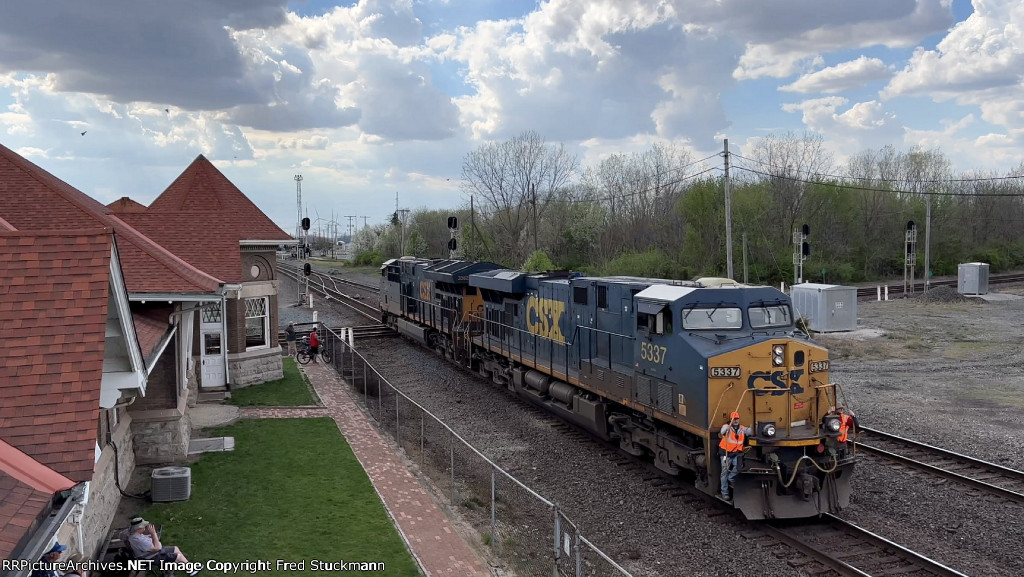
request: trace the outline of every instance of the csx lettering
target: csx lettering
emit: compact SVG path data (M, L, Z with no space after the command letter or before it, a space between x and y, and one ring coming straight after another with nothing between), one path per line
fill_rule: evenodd
M788 377L785 372L781 370L772 372L762 371L753 372L748 379L748 389L757 390L759 381L766 381L772 384L774 388L768 389L769 393L773 396L777 396L786 394L787 390L795 394L803 393L803 389L798 382L803 373L802 369L790 371ZM791 383L787 384L787 377Z
M527 299L526 310L526 316L527 328L530 333L559 342L564 342L564 338L561 332L560 323L565 310L565 302L531 296Z
M641 359L658 364L664 363L667 354L667 347L660 346L645 342L641 342Z

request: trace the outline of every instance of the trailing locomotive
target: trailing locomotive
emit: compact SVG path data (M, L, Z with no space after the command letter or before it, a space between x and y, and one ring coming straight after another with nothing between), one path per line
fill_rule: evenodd
M409 337L503 385L516 394L638 456L649 456L657 467L671 474L691 474L697 487L712 496L720 493L719 431L734 410L752 430L733 488L733 504L749 519L809 517L848 506L855 458L838 439L840 422L830 411L842 394L840 385L829 382L829 353L796 330L790 297L771 287L738 285L723 279L689 282L627 277L587 277L562 272L534 274L504 269L492 263L403 257L383 264L380 303L383 321Z

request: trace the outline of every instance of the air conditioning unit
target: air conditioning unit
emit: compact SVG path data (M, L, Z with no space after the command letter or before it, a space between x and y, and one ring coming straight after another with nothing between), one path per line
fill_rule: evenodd
M189 467L164 467L153 470L151 476L152 481L151 492L151 501L156 502L167 502L189 500L191 488L191 471Z

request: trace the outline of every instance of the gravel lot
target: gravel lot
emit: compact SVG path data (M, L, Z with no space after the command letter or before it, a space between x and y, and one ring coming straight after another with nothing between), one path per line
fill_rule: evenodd
M365 342L359 350L398 387L446 422L484 453L546 497L558 502L591 540L637 576L804 575L769 548L753 547L732 522L713 514L703 504L687 504L643 479L650 475L631 467L613 467L608 449L594 442L565 437L549 416L534 412L502 389L470 373L440 362L433 353L397 339ZM863 424L1022 470L1024 457L1016 447L1024 405L1024 300L948 302L906 300L859 303L860 331L815 337L832 350L832 380L842 383L850 404ZM844 518L970 575L1012 575L1024 567L1024 510L971 494L955 483L937 483L866 456L855 473L853 501ZM348 312L322 310L318 319L334 326L367 324ZM310 309L287 307L294 298L282 298L281 322L312 320ZM281 294L294 296L295 284L285 279ZM999 289L1003 293L1024 294L1021 289ZM363 277L355 280L378 282L378 277Z

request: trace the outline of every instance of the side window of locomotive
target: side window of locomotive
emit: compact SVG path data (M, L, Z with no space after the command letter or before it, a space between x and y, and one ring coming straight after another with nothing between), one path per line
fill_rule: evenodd
M738 329L742 328L742 312L739 308L719 307L687 307L682 310L682 325L685 330L719 330Z
M597 307L603 309L608 309L607 286L597 286Z
M750 307L748 312L750 321L751 328L757 329L762 328L785 327L790 326L792 322L789 306L784 304L778 304L774 305Z
M588 303L588 292L586 287L573 287L573 300L574 304L587 305Z

